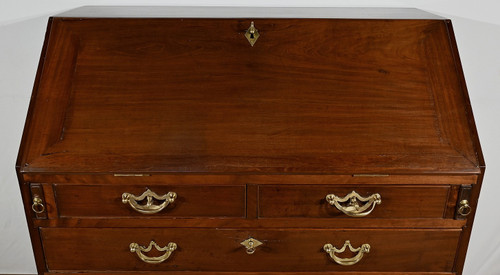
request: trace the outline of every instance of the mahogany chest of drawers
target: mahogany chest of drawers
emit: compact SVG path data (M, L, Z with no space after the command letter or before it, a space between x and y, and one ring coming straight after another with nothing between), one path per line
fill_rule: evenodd
M388 273L393 274L461 274L485 167L450 21L414 9L270 9L86 7L50 18L17 164L19 179L39 274L83 273L144 274L237 273L310 274L314 272L342 274Z

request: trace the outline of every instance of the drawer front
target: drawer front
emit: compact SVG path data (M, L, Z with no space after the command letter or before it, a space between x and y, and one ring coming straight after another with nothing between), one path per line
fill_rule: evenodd
M47 264L49 271L66 270L84 270L101 271L105 270L126 271L305 271L344 271L445 272L451 272L460 230L325 230L321 229L301 230L260 230L216 229L169 229L149 228L145 229L81 228L41 228L41 234ZM370 248L368 253L363 252L358 262L350 266L344 266L337 263L324 250L325 243L340 249L348 239L354 248L368 244ZM131 252L130 245L134 243L147 247L152 240L162 247L173 241L176 245L176 250L159 252L154 246L149 252ZM251 236L263 244L256 247L254 254L248 254L246 248L240 244ZM361 252L332 253L340 259L355 257ZM149 259L168 256L164 262L154 264L145 262L139 258Z
M60 184L55 186L57 206L60 217L182 217L245 217L245 200L246 190L245 186L200 186L156 185L150 187L129 185L76 185ZM151 207L147 207L148 195L152 197ZM130 194L126 201L123 197L124 193ZM159 196L155 198L151 196L152 192ZM144 198L140 197L144 194Z
M306 185L271 185L259 187L259 217L268 218L291 217L332 218L332 217L347 218L351 216L363 216L367 218L443 218L445 210L450 186L444 186L362 186ZM349 208L349 198L344 202L339 202L337 207L331 198L327 201L326 196L330 194L337 196L338 200L346 199L348 195L355 197L353 190L360 196L354 199L360 210L358 215L354 214L353 207ZM380 194L380 200L376 202L375 194Z

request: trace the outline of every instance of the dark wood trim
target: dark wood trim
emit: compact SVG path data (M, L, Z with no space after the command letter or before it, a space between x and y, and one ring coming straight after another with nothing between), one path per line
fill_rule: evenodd
M457 272L458 275L462 274L464 266L470 239L474 220L476 213L477 208L477 204L480 194L480 192L484 175L484 171L485 167L481 167L483 173L478 178L477 184L473 185L471 190L470 199L472 211L470 215L468 216L461 235L456 257L453 271Z
M162 227L177 228L181 227L218 228L302 228L306 227L313 228L402 228L429 228L452 229L462 228L466 224L466 220L440 219L381 219L349 218L336 218L332 219L324 218L273 218L245 219L223 218L214 219L212 218L190 218L183 218L181 224L179 219L175 219L147 218L149 219L117 218L109 219L103 218L97 219L83 218L66 218L46 220L36 220L35 225L41 227L117 227L125 228L128 227Z
M458 48L451 20L446 20L448 35L450 39L450 46L454 57L456 70L459 77L462 95L464 99L467 116L473 145L479 161L479 166L482 173L478 176L477 183L472 188L471 197L470 201L475 204L471 206L473 211L467 218L467 224L462 232L456 259L454 270L458 274L462 274L465 262L467 251L472 230L472 227L475 215L481 187L485 171L485 164L484 155L483 155L475 122L472 108L464 74L458 50Z
M16 163L16 170L20 171L23 165L23 157L25 157L27 153L27 140L30 135L30 131L29 130L31 125L33 114L35 104L39 89L41 77L42 76L45 63L45 58L47 54L47 50L50 38L51 29L52 29L53 18L51 16L48 20L44 41L38 65L36 76L28 109L22 137Z
M456 273L430 272L426 273L418 272L406 273L396 272L383 273L377 272L337 272L333 273L329 272L266 272L265 275L306 275L310 274L315 275L378 275L450 275ZM242 275L262 275L262 273L252 272L235 273L233 272L186 272L182 271L182 272L119 272L113 272L113 275L138 275L136 274L145 275L231 275L235 274ZM93 272L89 273L75 272L67 273L69 272L58 272L56 273L43 273L46 275L110 275L105 273L97 273ZM37 275L34 273L32 274L10 274L13 275Z
M28 226L29 233L31 241L33 251L36 265L38 272L40 275L47 271L45 263L45 259L44 255L43 248L39 233L39 228L32 216L31 216L33 212L31 208L30 183L22 183L20 187L21 187L21 193Z
M56 143L61 141L63 137L63 124L65 119L66 107L72 95L71 91L74 69L78 55L79 41L71 28L61 23L61 19L54 18L51 22L50 36L46 39L47 48L43 62L44 64L39 77L40 81L36 86L36 99L31 109L29 120L30 122L29 128L32 132L26 136L26 142L20 162L19 168L22 172L26 169L28 169L34 160L47 154L44 150ZM51 106L61 106L58 108L49 108L41 116L36 116L37 110L45 108L48 103L55 104ZM51 117L51 123L47 123L47 117Z
M446 20L447 27L448 31L448 35L450 39L450 45L455 62L455 65L459 79L463 98L464 98L466 111L472 140L474 148L478 158L480 167L485 167L485 162L480 143L476 125L466 83L462 65L461 62L456 40L451 20ZM481 169L481 174L484 174L484 169Z
M171 175L151 174L150 176L140 177L120 177L119 184L124 185L146 184L150 185L181 184L185 185L216 184L220 185L249 184L265 185L270 184L328 185L332 184L339 185L349 184L370 185L374 184L395 185L469 185L477 183L478 175L393 175L380 177L376 176L362 176L358 177L351 175L226 175L206 174L184 175ZM46 175L48 174L22 174L25 181L43 183L78 184L82 185L89 184L109 184L116 181L116 177L111 174L92 175L70 174Z
M43 249L38 229L34 222L32 215L30 189L29 182L24 180L23 176L20 171L24 165L23 161L23 157L28 150L27 146L28 138L30 135L30 131L29 131L32 120L32 116L39 89L41 78L44 68L46 56L52 28L53 19L49 17L45 34L44 43L41 52L36 76L28 109L25 123L18 156L16 162L16 174L18 178L26 218L37 270L39 275L43 274L47 271L45 263L45 258L43 253Z
M170 271L168 272L113 272L112 275L138 275L136 274L145 275L231 275L235 274L242 275L310 275L308 274L315 275L451 275L456 273L440 272L266 272L264 273L254 272L191 272L182 271L180 272ZM47 273L44 275L109 275L109 273L98 273L94 272L86 273L79 273L58 272L56 273Z

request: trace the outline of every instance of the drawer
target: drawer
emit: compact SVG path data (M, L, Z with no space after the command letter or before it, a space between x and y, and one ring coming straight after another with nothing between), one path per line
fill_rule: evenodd
M439 272L451 272L460 230L436 230L426 229L386 230L378 229L366 230L286 229L274 230L252 229L248 230L230 229L198 229L186 228L170 229L152 228L136 229L124 228L120 229L108 228L40 228L41 234L47 264L49 271L65 270L114 271L277 271L367 271L422 272L428 271ZM325 243L341 249L348 239L354 248L369 244L369 252L364 252L358 262L350 266L339 265L324 249ZM159 252L154 246L149 252L131 251L130 245L134 243L147 247L152 240L162 247L172 242L176 244L175 250ZM246 248L240 244L251 236L263 244L256 247L254 254L248 254ZM338 253L330 252L341 262L348 258L359 257L361 252L348 252ZM147 263L152 257L167 258L161 263Z
M450 189L450 186L391 186L377 185L363 186L307 185L269 185L259 187L259 217L266 218L294 217L329 218L333 217L346 218L353 216L362 216L366 218L443 218ZM327 202L326 196L332 194L336 196L337 205L331 195ZM349 206L351 196L355 202ZM377 202L376 194L380 195Z
M246 186L235 186L157 185L148 186L126 185L81 185L57 184L55 190L57 207L60 217L190 217L245 217L245 206ZM151 206L147 207L148 195L151 199Z

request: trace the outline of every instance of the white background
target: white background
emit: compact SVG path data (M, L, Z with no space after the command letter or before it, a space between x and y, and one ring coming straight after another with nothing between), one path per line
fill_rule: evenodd
M452 19L483 151L485 156L487 168L464 272L467 275L475 274L486 275L500 274L500 204L496 200L500 194L500 41L500 2L496 0L353 0L299 0L279 1L273 0L217 1L199 0L177 1L167 1L69 0L0 0L0 274L36 272L14 166L42 44L48 16L83 5L173 5L186 6L190 5L207 6L284 6L315 7L328 6L393 7L415 7Z

